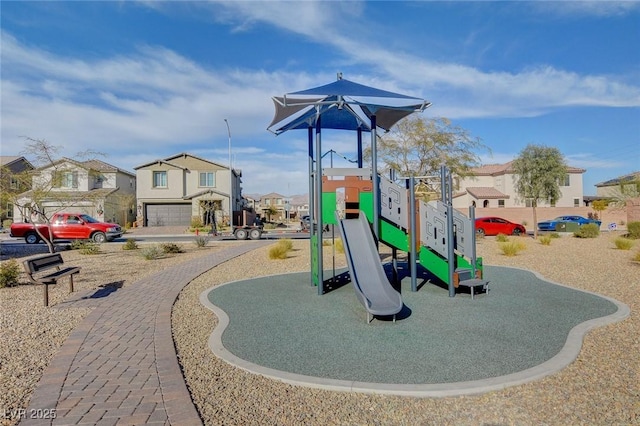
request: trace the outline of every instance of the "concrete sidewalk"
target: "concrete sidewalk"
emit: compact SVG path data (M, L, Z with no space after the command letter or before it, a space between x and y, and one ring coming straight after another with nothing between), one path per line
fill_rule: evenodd
M45 371L25 413L55 413L55 419L25 418L20 424L52 424L59 425L82 424L109 425L160 424L198 425L202 424L183 379L173 342L171 328L171 312L173 304L183 287L200 275L219 264L269 243L267 240L227 244L218 252L182 263L136 282L105 297L93 298L88 293L71 304L96 307L70 335Z

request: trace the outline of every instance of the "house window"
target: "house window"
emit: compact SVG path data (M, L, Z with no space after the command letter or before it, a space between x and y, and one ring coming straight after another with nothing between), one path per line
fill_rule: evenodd
M202 187L215 187L215 173L213 172L200 172L199 175L199 186Z
M167 172L165 171L154 171L153 174L153 187L156 188L166 188L167 186Z
M78 188L78 172L70 172L64 171L58 173L58 182L60 188Z
M500 208L504 208L505 206L505 200L498 200L498 207Z
M533 200L531 199L526 199L525 202L525 206L528 207L533 207Z
M560 186L564 186L566 187L570 186L570 175L568 174L566 174L563 182L561 179Z
M6 214L7 218L13 218L13 204L11 203L7 203L7 205Z
M580 207L580 199L578 198L574 198L573 201L574 207Z
M18 179L12 176L11 178L10 176L10 188L13 190L17 190L18 188Z

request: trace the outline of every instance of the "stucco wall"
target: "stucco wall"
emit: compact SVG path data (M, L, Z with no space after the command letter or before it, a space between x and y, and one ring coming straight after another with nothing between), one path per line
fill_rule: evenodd
M627 213L627 221L630 222L640 221L640 198L635 198L627 202L626 215Z

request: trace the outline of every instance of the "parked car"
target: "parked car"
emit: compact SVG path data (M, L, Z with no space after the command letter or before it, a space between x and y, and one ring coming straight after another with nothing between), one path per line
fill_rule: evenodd
M594 223L600 228L601 221L593 219L585 218L581 216L569 215L564 216L559 216L554 219L540 222L537 224L538 230L543 231L557 231L557 225L564 223L574 223L580 226L587 224Z
M310 217L309 215L305 215L301 217L301 229L304 230L309 230L310 228Z
M499 235L497 234L515 235L526 234L526 230L524 226L499 217L482 217L476 219L475 222L476 232L481 235Z
M97 243L101 243L112 240L121 236L123 232L121 228L118 224L101 222L88 215L80 213L55 213L50 221L53 240L90 239ZM49 228L46 224L20 223L13 223L10 228L10 233L11 237L24 238L27 244L33 244L37 243L42 239L36 230L36 225L38 230L45 238L49 238Z

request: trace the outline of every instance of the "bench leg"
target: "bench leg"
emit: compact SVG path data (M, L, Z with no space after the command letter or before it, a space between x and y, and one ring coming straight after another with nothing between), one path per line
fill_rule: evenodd
M46 284L44 284L43 292L44 298L44 306L47 307L48 307L49 302L48 291L48 285Z
M70 293L73 293L74 291L74 285L73 278L73 274L72 274L68 277L70 277Z

